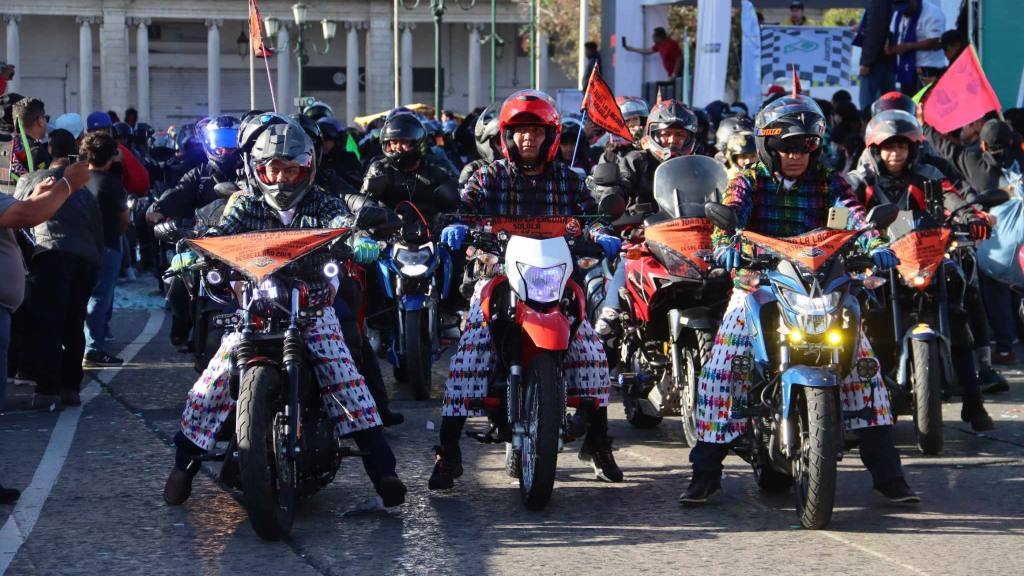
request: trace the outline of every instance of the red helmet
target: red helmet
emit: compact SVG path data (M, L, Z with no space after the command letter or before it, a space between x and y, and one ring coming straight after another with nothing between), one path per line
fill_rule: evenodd
M521 163L515 144L512 139L511 127L527 125L543 126L545 130L545 140L540 149L540 157L546 163L550 163L557 155L560 136L561 120L554 99L542 92L528 89L518 91L509 96L502 105L499 117L499 128L501 136L501 146L504 157L510 162Z

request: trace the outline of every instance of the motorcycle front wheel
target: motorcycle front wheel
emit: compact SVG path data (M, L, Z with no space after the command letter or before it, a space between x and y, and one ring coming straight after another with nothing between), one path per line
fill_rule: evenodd
M796 484L796 509L802 525L809 529L823 529L829 525L833 511L837 479L838 441L837 427L843 425L839 419L837 402L834 391L830 389L800 387L796 390L797 416L797 437L800 441L798 458L793 461L793 477Z
M561 392L562 375L554 355L547 353L538 353L530 362L523 387L525 399L522 412L522 423L526 431L522 441L520 456L519 484L521 497L526 507L531 510L543 510L551 498L555 478L561 421L565 410L565 402Z
M284 432L285 427L284 404L280 399L281 375L276 369L264 366L255 366L245 370L239 388L239 396L236 407L236 433L238 444L239 481L243 494L242 500L256 534L266 540L279 540L288 536L294 520L296 504L296 477L294 465L286 456L287 442Z
M404 354L404 368L405 376L410 385L415 399L421 401L430 399L431 389L431 362L432 358L431 343L431 337L428 318L428 310L424 308L419 310L409 310L404 312L405 331Z
M944 442L943 433L942 404L942 383L941 360L939 353L939 343L935 341L925 341L911 340L912 366L912 387L915 401L914 418L918 445L921 452L926 455L936 455L942 452Z
M680 392L680 407L684 434L688 446L695 447L698 440L696 417L698 397L698 382L703 367L710 362L711 353L714 336L713 332L696 331L693 335L691 346L683 350L683 356L685 367L683 374L684 382L678 383Z

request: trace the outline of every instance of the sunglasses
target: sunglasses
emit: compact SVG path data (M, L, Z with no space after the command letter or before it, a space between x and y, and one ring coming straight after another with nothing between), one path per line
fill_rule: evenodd
M819 149L821 144L820 138L816 137L799 137L795 138L790 138L777 141L774 147L779 153L811 153Z

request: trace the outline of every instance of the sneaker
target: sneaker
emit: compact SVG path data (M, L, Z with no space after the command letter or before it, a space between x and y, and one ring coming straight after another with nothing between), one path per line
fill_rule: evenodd
M623 473L616 463L613 454L611 437L600 440L594 441L592 445L585 440L579 452L578 457L581 462L590 463L598 480L614 483L621 482L623 478Z
M721 478L719 475L707 473L695 473L691 478L690 484L684 493L680 495L679 502L685 507L697 507L703 505L712 497L721 492Z
M176 466L172 470L165 484L163 495L165 502L169 505L174 506L183 504L189 498L191 493L193 480L200 467L193 463L194 471L188 470L184 470Z
M393 507L398 506L404 503L407 489L400 479L394 476L384 476L380 481L377 490L382 499L384 507Z
M388 409L378 411L382 422L385 427L389 427L402 424L405 420L403 414L399 412L395 412Z
M1016 363L1015 353L1011 350L1012 351L998 352L994 352L992 356L992 364L997 365L1007 365Z
M990 367L982 367L979 371L979 378L981 382L983 394L995 394L1009 391L1008 381L1000 372L989 366Z
M995 428L993 421L985 409L982 401L979 397L974 399L966 398L964 400L961 413L961 420L970 424L973 431L978 432L988 431Z
M460 477L463 473L461 450L458 444L443 446L435 446L435 464L428 483L429 490L444 490L451 489L454 485L454 479Z
M17 502L20 497L20 491L16 490L17 489L6 488L0 485L0 504L13 504Z
M82 362L83 367L115 367L123 365L124 361L121 359L102 351L90 351L85 354Z
M881 485L876 485L874 488L875 493L887 499L892 503L911 504L916 504L920 503L921 499L909 486L903 477L897 477Z

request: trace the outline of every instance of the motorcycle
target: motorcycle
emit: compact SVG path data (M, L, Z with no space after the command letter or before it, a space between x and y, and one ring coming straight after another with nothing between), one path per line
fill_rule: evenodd
M474 223L463 216L462 221L470 225L468 239L476 255L486 254L505 270L487 279L481 294L482 310L497 349L497 367L486 397L466 399L466 409L486 411L492 428L486 435L466 434L484 443L506 443L506 471L518 480L521 498L528 510L541 510L547 505L553 492L558 453L565 443L583 435L592 412L599 406L597 397L568 396L562 371L565 355L579 325L586 317L586 302L581 287L571 278L576 258L603 258L603 249L582 237L583 229L580 219L572 217L547 217L525 218L506 217L480 218ZM574 418L567 417L566 407L577 408Z
M895 415L913 415L917 445L922 454L933 455L941 453L943 444L942 392L954 383L950 342L951 327L968 323L963 304L965 288L970 280L961 264L974 274L973 244L969 234L953 223L962 212L979 207L989 208L1005 201L1006 193L998 190L980 194L975 203L964 205L941 220L932 215L943 213L941 191L927 185L925 192L930 210L903 210L888 230L891 246L901 263L884 279L876 279L868 285L874 289L868 293L866 319L870 326L880 328L888 321L892 330L876 329L876 350L889 386ZM888 291L878 289L885 281L890 286Z
M704 203L717 200L729 184L725 169L713 159L701 155L671 159L660 165L655 172L654 193L659 211L644 218L644 237L625 247L626 284L622 298L625 305L620 316L623 332L619 355L625 363L616 383L621 389L627 420L637 428L649 428L659 425L665 415L681 415L687 444L693 447L697 440L696 424L697 378L710 357L712 344L730 292L731 280L723 270L712 267L711 234L714 226L704 216Z
M885 228L894 221L898 208L890 204L876 207L867 214L868 228L846 231L841 210L832 209L828 220L842 229L820 229L789 238L774 238L738 229L735 210L718 203L707 203L706 217L721 229L731 232L739 246L748 245L756 252L742 264L749 274L739 277L750 291L745 301L746 321L752 344L752 353L733 356L730 369L752 383L746 404L733 405L730 417L748 420L747 432L733 444L733 450L752 466L757 484L767 492L781 492L796 484L796 511L804 528L823 529L831 521L837 481L837 464L844 450L844 420L870 417L874 412L873 397L862 410L842 411L840 382L852 374L868 387L879 372L879 362L872 358L855 359L861 331L861 310L857 297L863 278L848 271L870 269L871 259L851 253L857 239L868 230Z
M240 306L236 313L218 315L213 322L227 330L237 331L241 337L233 353L229 390L236 402L234 412L235 429L226 452L211 459L224 458L221 480L242 490L242 502L257 533L266 540L278 540L287 536L294 520L298 498L312 495L332 481L344 457L358 455L336 438L333 419L324 411L314 370L309 362L301 330L317 321L334 299L330 283L342 273L349 252L343 241L350 233L346 229L265 231L231 236L187 240L187 244L205 257L194 267L211 289L221 294L234 294Z

